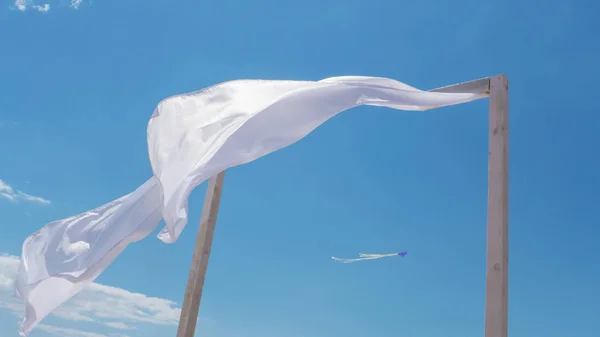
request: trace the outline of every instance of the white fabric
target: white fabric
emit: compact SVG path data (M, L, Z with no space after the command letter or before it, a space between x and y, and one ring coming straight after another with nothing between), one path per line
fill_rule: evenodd
M26 311L20 334L25 335L46 316L96 278L129 243L142 239L155 229L162 217L167 225L157 236L165 243L175 242L187 223L187 199L192 190L210 177L231 167L249 162L296 142L338 113L359 105L383 106L401 110L417 111L467 102L486 96L477 94L457 94L424 92L391 79L370 77L336 77L317 81L286 81L242 80L226 82L192 93L167 98L158 105L149 122L147 132L148 150L154 176L134 192L93 210L70 218L50 223L26 239L23 245L22 261L17 280L16 294L24 299Z
M15 295L25 301L25 316L21 326L20 334L25 337L44 317L96 279L121 252L126 248L129 243L141 240L153 231L160 222L160 192L154 176L132 193L90 211L65 219L50 223L26 239L23 245L21 261L16 282Z
M187 199L193 189L208 178L228 168L249 162L294 143L340 112L361 105L373 105L405 110L422 110L462 103L483 97L484 95L436 93L422 91L391 79L370 77L333 77L316 82L310 81L284 81L242 80L227 82L193 93L169 98L159 104L148 125L148 145L151 165L162 189L163 201L162 215L167 225L157 237L167 243L175 242L187 223Z

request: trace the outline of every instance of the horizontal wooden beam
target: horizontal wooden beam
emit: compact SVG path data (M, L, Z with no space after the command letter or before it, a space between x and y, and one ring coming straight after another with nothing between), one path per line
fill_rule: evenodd
M490 91L490 77L484 78L461 83L451 85L439 88L429 90L430 92L451 93L464 93L485 94L489 95Z

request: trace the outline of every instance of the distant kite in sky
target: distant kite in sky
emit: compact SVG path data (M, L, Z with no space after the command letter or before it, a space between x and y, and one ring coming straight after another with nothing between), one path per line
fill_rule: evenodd
M402 253L381 254L367 254L361 253L359 254L359 258L351 259L346 259L334 257L331 258L335 261L338 261L344 263L350 263L358 261L378 259L388 257L399 256L403 257L408 253L406 252L400 252Z

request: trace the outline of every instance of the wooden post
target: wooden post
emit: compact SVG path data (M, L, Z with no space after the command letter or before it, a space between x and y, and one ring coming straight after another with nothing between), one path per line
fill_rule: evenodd
M210 179L208 185L207 191L203 208L191 266L178 328L177 337L193 337L195 332L199 309L200 302L208 264L214 233L220 201L225 172L225 170Z
M485 337L507 337L508 319L508 132L509 122L508 117L509 113L508 104L508 79L503 75L498 75L490 78L489 131L488 176L488 208L487 231L486 294L485 311Z

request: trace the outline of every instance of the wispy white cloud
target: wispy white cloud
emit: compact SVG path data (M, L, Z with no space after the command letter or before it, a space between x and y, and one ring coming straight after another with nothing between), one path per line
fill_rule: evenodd
M14 284L14 280L16 275L19 263L19 258L15 256L7 255L0 255L0 289L8 289L12 288Z
M122 322L107 322L104 324L115 329L128 330L133 330L137 328L133 327L132 327Z
M31 195L27 193L15 189L10 185L4 181L0 179L0 198L4 198L13 201L17 201L21 200L34 202L44 204L51 204L50 200L37 196Z
M16 9L20 11L25 11L27 7L27 0L15 0L15 2L13 6Z
M71 2L70 6L75 9L78 9L81 4L84 1L82 0L71 0Z
M44 324L38 325L38 329L47 332L48 334L60 337L110 337L106 335L74 329L61 327Z
M119 330L131 330L135 329L134 325L142 323L167 326L177 325L181 310L176 302L163 298L153 297L119 288L100 284L93 283L53 313L52 316L71 321L94 322ZM23 306L21 302L11 296L19 264L19 258L11 255L0 255L0 307L5 309L20 317L23 311ZM64 334L58 330L53 330L57 335L79 337L98 337L103 335L93 334L89 335L81 334L74 334L70 335ZM51 327L46 329L63 329L61 328Z
M48 12L50 10L50 6L49 4L45 4L43 5L34 5L33 8L38 11L41 12Z
M20 11L25 11L30 7L37 11L42 12L48 12L50 9L50 4L36 5L31 5L31 0L15 0L14 4L10 7L13 9Z
M21 11L23 12L29 9L32 9L39 12L47 12L51 9L51 5L47 3L39 5L35 4L32 4L32 0L14 0L14 3L8 8L15 10ZM79 9L84 0L70 0L69 7L73 9ZM93 0L90 0L88 4L93 4Z

